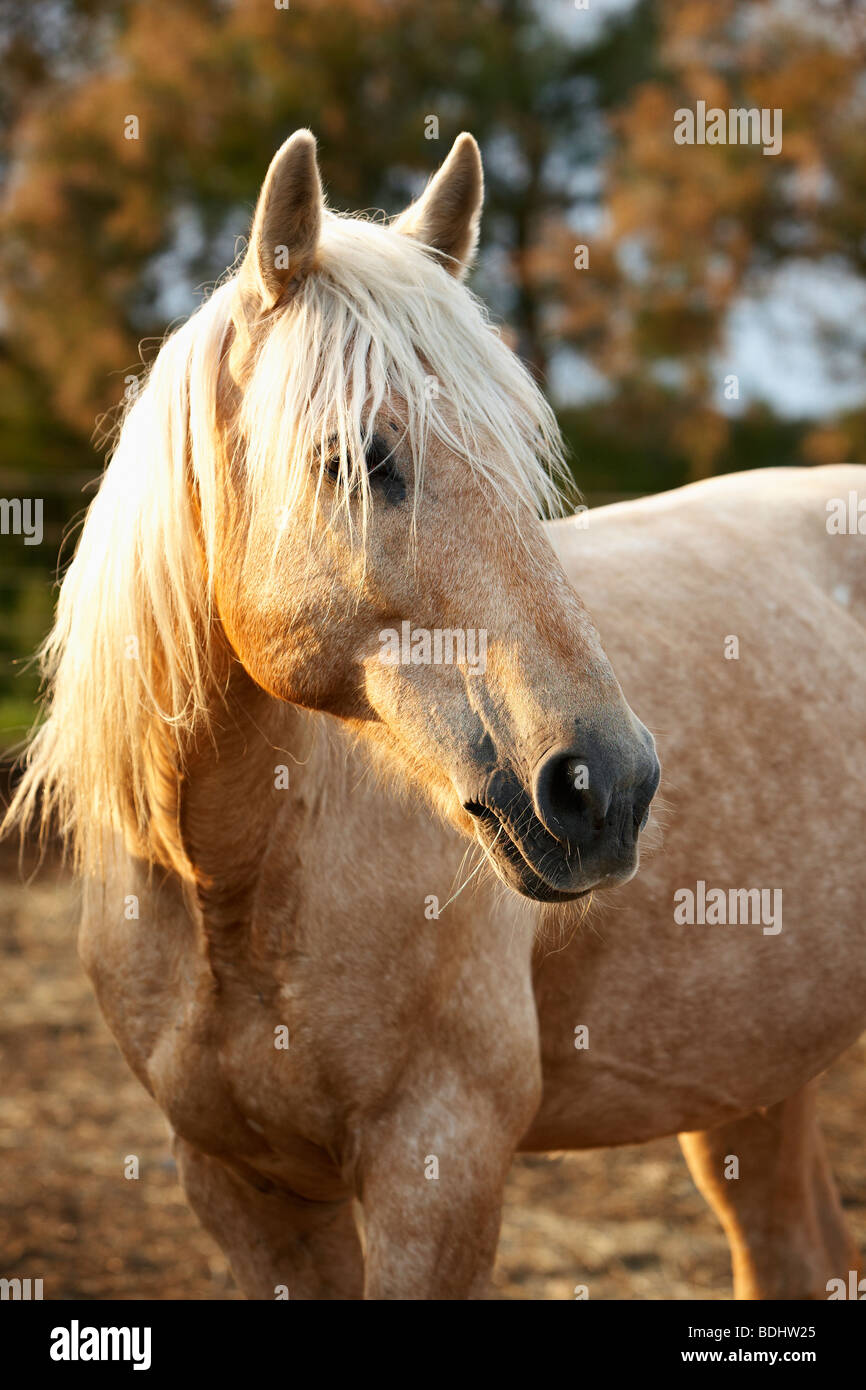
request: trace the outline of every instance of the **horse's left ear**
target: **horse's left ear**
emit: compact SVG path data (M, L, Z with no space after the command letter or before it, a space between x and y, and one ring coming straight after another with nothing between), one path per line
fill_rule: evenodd
M483 194L483 172L479 148L473 136L465 132L458 136L445 162L430 181L422 195L403 212L393 225L397 231L421 241L432 250L452 274L462 277L471 262L477 245Z
M243 291L253 293L261 310L272 309L290 282L300 282L312 267L320 234L323 198L316 157L316 142L310 131L302 129L295 132L278 150L269 167L256 206L248 250L241 268L239 282Z

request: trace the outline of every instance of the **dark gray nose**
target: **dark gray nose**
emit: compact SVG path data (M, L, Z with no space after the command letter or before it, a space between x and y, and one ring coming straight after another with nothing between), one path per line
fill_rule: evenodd
M602 875L620 872L634 862L637 839L648 818L650 804L659 784L660 768L651 737L641 724L638 733L622 745L590 735L582 739L580 745L557 749L547 754L536 769L532 792L536 814L550 834L561 842L568 853L573 852L583 868Z

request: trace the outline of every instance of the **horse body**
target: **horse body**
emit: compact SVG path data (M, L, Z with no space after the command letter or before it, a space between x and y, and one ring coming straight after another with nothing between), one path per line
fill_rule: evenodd
M710 1130L793 1097L863 1030L866 1008L863 894L853 851L847 869L839 849L862 838L863 807L834 789L854 785L864 726L863 590L852 540L826 536L824 499L862 483L865 469L776 470L713 481L648 501L596 510L586 530L573 521L551 524L550 537L590 605L627 688L644 690L664 758L664 844L630 885L596 900L584 919L571 908L532 907L488 882L469 888L433 919L424 914L431 893L444 903L464 852L459 834L375 781L337 722L280 705L240 676L234 721L189 778L185 823L189 846L210 889L195 912L172 874L154 887L131 861L85 913L81 951L111 1025L131 1063L182 1137L188 1183L208 1154L250 1184L337 1206L364 1189L379 1141L412 1190L430 1154L450 1173L488 1158L485 1182L495 1209L504 1168L514 1150L579 1148L642 1141L673 1132ZM783 930L765 935L761 923L677 925L673 893L698 878L716 886L783 886ZM291 785L262 798L276 758L286 756ZM137 883L142 921L123 922L123 901ZM740 662L724 660L724 638L740 637ZM800 1125L787 1139L790 1161L806 1131ZM588 1048L574 1048L578 1025L588 1027ZM211 1188L202 1213L213 1224ZM273 1045L284 1026L289 1046Z
M864 485L863 468L772 470L715 479L663 496L593 511L586 531L564 521L550 528L566 569L587 600L627 695L640 689L642 710L658 737L663 766L664 850L646 860L635 882L595 899L590 920L560 952L543 959L537 981L546 1095L527 1142L538 1147L629 1142L675 1131L705 1129L788 1096L859 1036L866 1018L866 894L856 863L866 819L856 788L866 728L866 581L858 537L827 535L825 502ZM674 917L675 894L701 880L710 888L781 888L783 916L778 934L756 922L679 924ZM590 1046L575 1053L568 1022L588 1024ZM724 659L725 641L739 639L739 659Z
M173 1125L180 1174L193 1209L226 1250L242 1289L260 1297L483 1297L497 1244L503 1183L515 1150L610 1145L683 1130L687 1160L730 1237L739 1294L818 1295L854 1261L814 1121L811 1079L861 1031L866 1013L866 963L858 866L864 713L863 575L855 563L860 537L828 535L826 501L864 486L862 470L785 471L714 481L665 497L542 526L561 452L550 407L458 282L475 243L483 182L477 146L464 135L422 197L388 228L326 211L310 135L300 131L271 162L242 267L164 347L128 417L64 583L44 659L51 700L8 820L59 822L86 880L80 954L123 1053ZM730 926L677 920L675 903L700 885L757 898L760 918ZM609 659L657 733L665 766L663 848L635 875L660 774L653 736L628 703ZM484 667L430 659L430 633L484 632ZM410 657L395 656L389 633L414 631ZM722 1162L741 1156L742 1180L722 1181ZM363 1208L363 1251L352 1205Z

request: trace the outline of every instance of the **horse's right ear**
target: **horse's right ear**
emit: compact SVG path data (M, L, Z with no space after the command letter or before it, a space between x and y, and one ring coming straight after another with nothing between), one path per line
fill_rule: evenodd
M260 193L253 221L249 246L239 274L239 287L245 298L251 295L261 313L273 308L289 286L298 284L312 269L320 233L323 197L316 157L316 143L310 131L302 129L294 133L279 149L271 162Z

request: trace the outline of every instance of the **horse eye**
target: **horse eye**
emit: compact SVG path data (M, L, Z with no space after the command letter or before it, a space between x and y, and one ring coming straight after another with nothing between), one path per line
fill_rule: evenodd
M390 470L390 453L384 441L378 436L373 436L365 452L365 459L368 475L371 480L378 474Z
M383 492L387 504L395 505L404 500L406 493L405 482L394 461L393 451L380 436L374 435L368 446L365 456L370 483Z
M370 483L377 490L383 493L386 503L395 505L405 498L406 488L403 478L393 461L393 452L379 435L374 435L367 445L365 452L365 462ZM340 453L335 453L325 461L324 470L331 483L336 483L340 476Z

